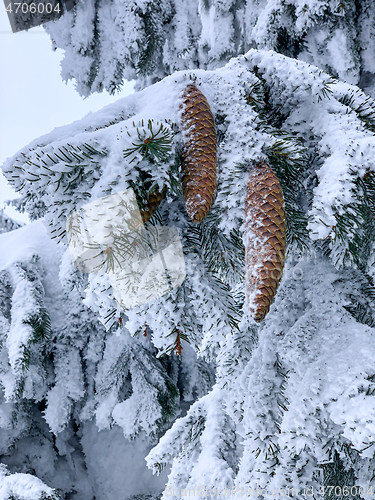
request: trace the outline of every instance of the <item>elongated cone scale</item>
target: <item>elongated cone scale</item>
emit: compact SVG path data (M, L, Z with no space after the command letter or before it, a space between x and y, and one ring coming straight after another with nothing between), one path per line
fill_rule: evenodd
M282 276L285 258L286 244L286 221L283 194L279 180L270 167L265 161L258 161L251 170L247 186L245 209L245 229L244 234L245 256L245 284L247 304L250 315L258 322L264 319L269 310Z
M182 128L185 133L185 141L182 153L182 184L186 210L189 216L193 222L200 223L206 216L209 211L214 199L217 182L217 143L214 119L212 113L205 97L195 85L191 84L186 89L183 95L184 102L181 120Z

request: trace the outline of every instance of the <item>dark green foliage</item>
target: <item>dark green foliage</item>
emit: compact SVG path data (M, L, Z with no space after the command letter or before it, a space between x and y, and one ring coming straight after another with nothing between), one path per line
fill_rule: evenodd
M147 222L152 215L157 211L157 207L164 195L168 185L175 192L180 184L175 157L172 150L173 146L173 128L149 119L146 128L143 121L137 127L133 121L133 125L136 130L137 137L132 143L132 147L125 149L123 154L124 158L128 159L129 163L136 162L135 167L128 174L128 185L132 188L136 195L138 205L141 211L143 221ZM155 179L155 164L163 165L165 181L164 187L160 187L159 183ZM170 169L165 169L165 166L170 167ZM128 130L128 136L132 137Z
M298 142L292 137L286 135L285 139L278 140L268 148L266 152L271 166L278 178L282 187L286 212L287 232L287 242L288 246L295 245L301 250L306 249L309 245L309 238L307 228L307 218L302 207L302 201L305 191L303 181L307 174L308 170L307 164L308 160L306 152Z
M277 131L281 129L283 123L289 115L289 111L280 104L282 103L273 102L271 91L266 81L262 77L257 67L255 67L254 72L258 80L247 89L245 90L244 97L249 105L254 108L259 117L259 121L257 125L257 129L267 131L274 129Z
M375 133L375 120L374 99L368 96L363 102L357 105L355 101L356 101L356 95L355 91L338 98L341 103L349 108L349 109L354 111L364 127L374 133Z
M150 219L146 215L151 213L157 203L164 195L167 188L165 186L161 193L160 191L158 183L154 180L150 174L136 167L134 168L138 174L136 180L129 180L128 183L133 190L136 196L138 206L141 212L142 219L145 218L144 222ZM152 215L159 210L156 208ZM152 208L150 208L150 201L152 204Z
M169 176L169 187L172 194L177 197L181 198L183 193L181 179L180 180L181 162L181 156L179 152L176 151L174 161L171 161L170 165Z
M150 194L154 194L158 188L158 184L152 178L149 174L143 171L136 167L135 166L137 173L138 171L138 176L136 181L130 180L129 183L130 187L133 189L137 196L141 200L141 208L143 209L146 207L142 203L147 204L148 199Z
M287 56L293 58L297 58L298 54L302 52L306 47L305 41L306 35L305 33L295 33L294 26L297 20L296 9L294 5L287 5L285 8L286 12L285 13L289 19L289 26L280 26L277 30L277 36L275 44L274 50Z
M61 500L61 497L57 491L55 492L54 492L50 495L42 494L40 500Z
M304 37L294 37L286 27L280 27L278 30L276 43L275 46L275 50L286 55L290 57L296 58L299 53L303 50L304 46Z
M119 354L116 358L106 374L105 382L96 389L101 398L105 396L114 390L118 391L119 399L125 400L129 398L136 392L137 397L134 403L135 407L146 396L150 388L156 388L157 392L157 400L160 405L161 415L156 421L157 431L150 434L151 440L156 440L160 437L176 416L179 405L180 393L174 380L169 376L165 367L168 362L165 356L161 359L155 359L156 349L146 350L141 344L136 341L130 346L126 346ZM139 431L137 422L134 422L134 432L131 437L135 438Z
M117 358L114 361L107 373L105 383L102 383L97 389L98 394L105 396L115 387L121 388L124 397L129 397L132 392L130 380L129 369L130 351L126 348L121 351L121 352Z
M46 309L43 307L41 307L38 314L35 314L24 320L23 319L23 323L30 325L33 331L33 335L32 342L35 344L46 341L50 339L52 334L51 325L50 319Z
M208 270L203 260L198 255L195 260L192 254L187 254L189 264L187 270L187 276L184 282L180 286L175 289L174 293L166 296L165 300L172 303L173 311L177 313L183 305L183 313L180 318L178 326L174 326L166 337L172 339L165 353L170 354L177 351L181 340L184 340L199 350L199 345L201 341L202 329L200 321L194 308L190 303L190 299L196 292L193 281L190 281L190 277L189 270L193 275L195 266L200 269L201 276L208 280L212 295L215 300L222 302L223 312L223 317L218 320L218 325L226 326L230 326L232 331L238 330L238 326L240 319L242 303L235 302L233 291L228 283L223 280L220 275Z
M220 214L214 206L203 221L198 225L189 223L184 234L184 246L187 252L191 253L196 256L198 265L203 266L214 290L222 297L227 309L227 317L228 323L233 329L238 329L241 313L242 302L236 302L233 288L236 283L242 282L244 274L244 247L240 233L236 230L232 231L229 238L224 235L218 228L218 224L220 220ZM193 330L190 325L189 330Z
M196 420L192 418L191 419L189 423L189 429L190 427L189 436L189 443L193 443L196 442L201 435L205 427L206 422L206 418L202 415L201 416L200 414Z
M11 281L9 275L6 271L1 271L0 274L0 312L9 322L11 318L11 299L13 291Z
M276 174L282 187L285 205L287 221L287 246L296 246L302 251L310 245L307 227L307 217L305 213L304 200L306 196L306 188L304 182L309 175L311 158L301 139L282 129L283 123L289 114L279 105L273 105L271 97L271 91L264 80L258 75L259 81L248 89L245 94L245 98L258 114L260 118L257 129L265 132L275 139L264 151L273 170Z
M155 125L153 120L148 120L147 127L148 130L146 130L143 122L138 126L136 126L133 121L133 125L136 129L137 133L137 140L131 144L134 146L131 148L127 148L124 152L124 158L128 158L136 153L141 154L141 159L145 159L153 161L160 162L167 160L171 154L172 136L171 130L162 123L156 123ZM136 159L136 155L130 161L131 164ZM131 137L130 133L127 134Z
M375 172L368 172L362 177L356 177L355 181L356 191L356 202L347 208L347 216L337 217L337 222L341 227L345 225L349 226L353 222L357 227L353 239L349 244L349 251L353 257L355 265L361 270L365 271L372 252L375 239Z
M232 231L229 238L224 235L218 228L220 220L220 212L218 207L213 206L204 220L198 225L189 224L185 235L186 247L189 251L197 253L203 260L207 269L211 274L219 276L225 282L232 284L242 280L244 275L244 261L245 253L241 235L238 231Z
M354 473L353 469L346 470L337 450L334 450L331 454L332 461L321 466L323 474L324 500L343 500L347 499L352 500L360 500L362 497L356 494L360 491L356 486ZM348 450L344 451L348 454Z
M48 148L32 151L27 155L22 152L22 159L14 165L15 172L19 168L23 173L21 182L17 186L18 191L24 190L22 198L15 201L19 208L28 211L32 220L51 212L57 215L58 221L51 230L52 237L61 242L66 234L64 221L67 214L73 208L82 200L87 200L90 196L89 192L100 176L101 161L108 155L106 151L96 149L95 145L85 143L79 146L74 146L70 144L56 148ZM26 173L23 167L17 166L20 161L25 165L29 167ZM33 184L37 184L37 195ZM51 184L53 188L53 193L49 192ZM58 197L54 196L58 191ZM12 178L17 177L14 173Z
M258 328L253 325L247 325L247 327L242 329L234 330L231 339L231 348L227 351L226 356L221 359L221 367L220 380L221 378L223 388L229 387L228 383L231 377L240 376L242 373L251 357L252 352L258 341ZM237 417L239 422L243 420L244 417L243 412L244 410L242 405L234 409L234 414L238 413ZM237 297L237 302L241 304L244 300L243 294L241 292L241 300Z
M334 230L333 244L338 243L341 251L337 251L335 255L335 263L342 266L354 264L361 272L367 272L367 268L369 260L373 252L373 245L375 241L375 173L368 171L363 176L359 176L355 170L352 170L354 189L353 188L354 201L344 206L345 210L341 213L335 212L336 223Z
M181 344L181 339L188 343L191 343L192 335L189 336L189 330L191 333L191 327L190 329L188 321L184 321L179 323L179 329L175 325L170 333L165 337L169 337L173 340L166 350L166 355L172 355L174 352L177 353L179 349ZM193 319L193 317L188 314L187 317ZM182 329L182 332L179 330Z
M47 212L47 207L45 203L40 199L39 200L40 196L46 192L44 190L40 190L39 194L32 193L28 193L21 197L10 201L9 205L14 207L15 209L21 213L27 213L31 221L36 220L44 216Z
M179 408L179 392L176 386L172 381L165 377L165 382L164 387L158 387L158 393L157 398L160 405L162 414L157 423L160 430L166 429L174 419L176 415Z
M336 213L336 225L334 229L334 236L333 241L343 242L349 240L347 245L344 249L345 255L340 257L343 265L352 263L363 273L368 272L368 266L372 256L375 239L375 173L367 169L365 173L359 174L357 167L353 166L350 172L354 185L353 189L354 201L346 205L341 213ZM339 100L350 109L354 111L364 127L375 134L375 112L374 101L369 97L364 100L361 104L356 105L355 101L357 93L353 92L343 96Z
M25 180L31 182L40 181L42 177L47 179L45 183L47 185L53 182L57 184L56 191L59 189L61 183L65 184L63 193L70 189L82 174L82 167L90 165L91 166L100 164L95 157L98 156L106 156L106 152L97 150L92 146L88 144L84 144L81 146L73 146L68 144L69 148L62 146L56 150L53 149L48 153L41 150L41 154L35 152L35 160L22 153L25 165L33 166L37 169L38 174L29 170L29 174L33 177ZM73 170L66 172L60 172L60 175L53 171L53 166L62 163Z
M18 386L18 390L22 392L22 383L23 377L32 363L44 372L43 364L50 351L50 342L52 338L52 334L50 318L44 303L44 289L40 274L39 261L39 257L34 255L29 263L21 264L15 264L11 271L3 273L5 286L3 290L7 295L2 297L3 311L4 316L8 318L14 329L18 317L21 316L23 325L27 325L30 329L28 336L27 341L19 346L22 353L15 362L15 366L20 370L19 377L17 381ZM25 303L29 306L33 303L33 311L25 314L23 310ZM11 296L17 295L17 301L11 300ZM20 290L25 295L20 297Z
M345 277L335 282L335 285L341 289L348 303L344 307L358 322L369 325L371 327L375 327L375 288L373 278L367 274L355 268L348 268L345 272Z
M146 357L140 356L138 361L139 363L138 369L144 374L145 378L150 385L156 387L157 391L157 399L160 405L161 412L161 416L156 422L158 429L157 434L150 436L153 438L158 439L170 425L177 413L179 405L180 394L175 384L165 372L162 365L159 360L155 359L154 355L150 354L146 355Z
M135 10L143 22L143 36L138 42L139 55L136 65L137 75L140 77L150 75L155 71L158 59L162 56L162 49L165 39L165 30L166 26L172 19L172 7L163 12L159 5L159 2L148 2L144 12L140 8Z

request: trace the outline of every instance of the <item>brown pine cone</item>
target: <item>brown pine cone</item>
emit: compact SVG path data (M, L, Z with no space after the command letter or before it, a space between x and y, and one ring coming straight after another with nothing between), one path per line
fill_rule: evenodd
M185 142L182 153L182 184L186 210L189 216L193 222L200 223L206 216L214 200L217 181L216 177L217 167L217 144L214 120L212 113L205 97L195 85L191 84L186 89L183 95L184 102L181 121L183 130L185 134Z
M161 191L161 193L157 186L153 193L148 192L148 197L147 201L144 201L139 193L135 193L143 223L146 223L152 216L159 206L164 197L166 191L166 187ZM143 174L144 186L146 190L150 189L152 184L150 176L147 174Z
M270 167L265 161L258 161L250 172L247 188L245 207L245 231L244 235L245 253L245 279L246 297L250 314L258 322L264 319L270 308L271 303L275 295L282 276L286 249L286 220L283 195L279 180Z
M164 196L166 189L164 189L161 193L157 187L154 192L149 194L149 198L147 204L143 203L144 208L140 208L140 211L143 223L146 223L152 216L159 206ZM140 199L137 195L138 203Z

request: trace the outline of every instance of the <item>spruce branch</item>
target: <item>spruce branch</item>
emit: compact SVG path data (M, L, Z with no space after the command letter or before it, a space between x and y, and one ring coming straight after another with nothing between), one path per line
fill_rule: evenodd
M171 148L173 136L171 128L165 124L149 119L146 128L143 121L137 125L133 122L133 126L136 130L137 138L131 143L133 147L126 148L123 153L124 158L131 158L130 163L136 160L140 161L146 159L158 162L162 162L168 160L171 153ZM129 137L133 136L127 130Z
M28 318L23 320L23 323L31 326L33 332L32 343L36 344L38 343L45 342L50 339L52 335L51 324L50 318L47 311L45 307L41 307L38 313L33 315Z

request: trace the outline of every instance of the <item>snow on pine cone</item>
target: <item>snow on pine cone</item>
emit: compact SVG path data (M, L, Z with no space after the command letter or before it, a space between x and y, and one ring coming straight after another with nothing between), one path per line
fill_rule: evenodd
M182 154L182 184L186 210L189 216L193 222L200 223L206 216L210 209L214 199L217 182L216 178L217 164L217 143L214 119L212 113L205 97L195 85L191 84L186 89L183 95L184 102L181 120L185 138Z
M246 297L250 314L258 322L264 319L270 308L271 303L276 293L283 271L286 246L286 226L284 202L282 190L279 180L270 167L265 161L258 161L250 172L247 188L245 206L245 229L244 234L245 256L245 281Z
M164 189L161 193L157 187L154 192L149 194L148 198L147 203L144 203L139 195L136 194L136 196L139 206L141 216L143 223L146 223L152 216L155 212L159 206L164 196L166 190Z
M152 186L152 179L150 175L142 171L141 175L141 179L143 182L144 191L143 189L144 196L142 196L141 191L139 192L135 189L135 194L143 223L146 223L152 216L155 212L159 206L164 197L166 190L166 186L161 192L157 186L151 193L150 189Z

